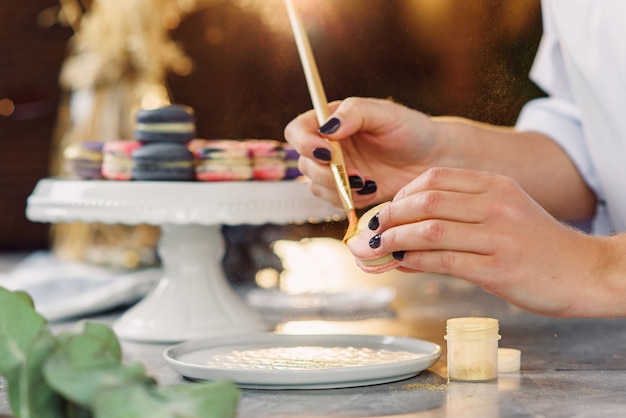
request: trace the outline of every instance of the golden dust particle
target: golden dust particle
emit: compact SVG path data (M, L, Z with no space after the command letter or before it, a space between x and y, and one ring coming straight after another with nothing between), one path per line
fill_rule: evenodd
M409 390L420 390L439 391L443 391L447 389L447 385L442 383L441 384L423 383L415 383L413 384L408 384L403 386L402 389Z

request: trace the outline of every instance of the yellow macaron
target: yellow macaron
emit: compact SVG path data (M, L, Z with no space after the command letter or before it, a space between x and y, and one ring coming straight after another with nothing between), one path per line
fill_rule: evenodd
M364 271L372 273L382 273L399 267L400 263L393 258L392 254L387 254L383 256L375 258L369 258L359 257L359 253L369 253L371 250L368 245L369 239L364 239L360 238L361 234L365 231L371 232L368 226L371 219L379 213L382 208L386 206L390 202L384 202L373 207L368 210L359 218L355 235L348 239L346 244L350 250L355 256L357 265Z

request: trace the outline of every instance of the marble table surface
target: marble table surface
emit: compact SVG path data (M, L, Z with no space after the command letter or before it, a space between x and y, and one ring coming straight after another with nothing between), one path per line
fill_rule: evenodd
M352 388L311 390L243 390L238 412L240 418L283 417L579 417L614 417L626 415L626 319L562 319L539 316L522 311L471 285L454 278L429 274L412 275L396 274L391 277L381 278L380 285L396 287L397 295L389 311L373 313L353 312L332 316L306 316L291 312L265 312L276 324L275 331L283 333L318 333L391 335L424 339L441 345L443 354L437 363L427 370L410 379L391 383ZM448 317L483 316L499 319L501 337L500 346L520 349L522 353L521 372L501 374L497 381L482 383L447 382L445 324ZM151 374L163 385L183 383L192 384L172 371L161 356L167 345L139 343L123 341L125 360L143 362ZM10 413L6 397L6 383L0 380L0 416ZM111 324L119 315L119 311L89 318ZM72 325L71 321L54 324L55 330L60 331Z

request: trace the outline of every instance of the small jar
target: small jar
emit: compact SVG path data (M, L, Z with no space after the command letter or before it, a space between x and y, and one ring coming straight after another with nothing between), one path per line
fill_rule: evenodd
M452 318L447 321L447 335L443 337L447 340L447 359L449 380L458 381L477 382L495 380L498 375L498 342L500 338L498 320L490 318L469 317L465 318Z

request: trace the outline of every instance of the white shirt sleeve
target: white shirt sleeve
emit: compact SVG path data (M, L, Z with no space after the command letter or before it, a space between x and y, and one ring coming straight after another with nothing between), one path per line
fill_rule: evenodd
M547 2L543 0L542 5L544 32L530 75L531 79L546 93L548 97L532 100L524 106L516 123L516 128L520 130L539 132L546 135L559 144L572 160L585 181L597 195L599 200L603 200L602 192L590 156L581 123L580 111L573 98L557 33Z

